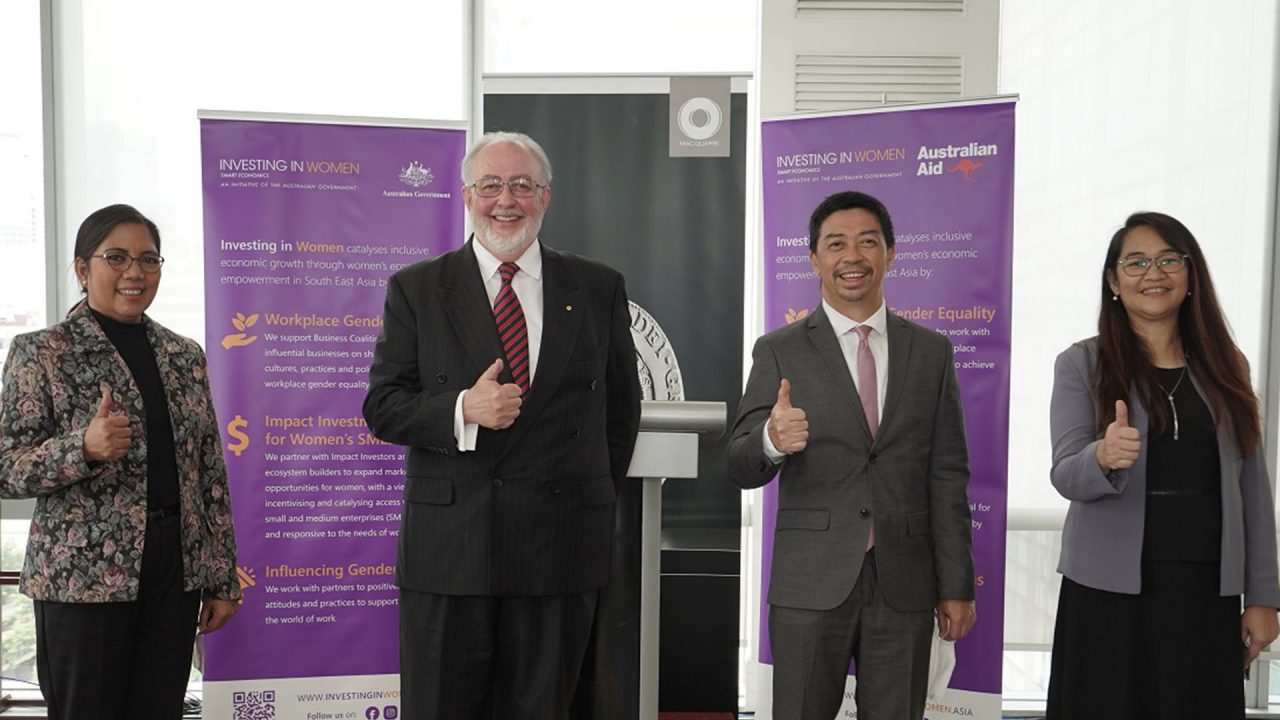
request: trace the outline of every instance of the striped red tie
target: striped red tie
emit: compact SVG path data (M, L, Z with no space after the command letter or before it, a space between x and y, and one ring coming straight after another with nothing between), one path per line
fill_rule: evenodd
M522 394L527 394L530 386L529 377L529 353L527 332L524 314L519 300L512 286L512 279L519 269L515 262L505 262L500 265L501 285L494 304L493 312L506 358L506 363L516 384L521 388Z

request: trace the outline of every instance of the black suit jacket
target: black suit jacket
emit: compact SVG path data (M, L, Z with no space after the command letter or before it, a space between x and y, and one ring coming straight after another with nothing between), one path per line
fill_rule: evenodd
M461 249L402 269L390 278L382 333L377 341L363 413L372 432L381 439L408 447L404 504L396 575L400 587L426 593L465 595L541 595L583 592L603 586L608 580L616 483L625 477L638 428L640 391L623 277L614 270L590 260L543 247L544 325L539 359L529 393L514 425L498 432L480 428L475 452L459 453L453 430L455 401L503 352L472 244ZM512 382L507 369L501 381Z

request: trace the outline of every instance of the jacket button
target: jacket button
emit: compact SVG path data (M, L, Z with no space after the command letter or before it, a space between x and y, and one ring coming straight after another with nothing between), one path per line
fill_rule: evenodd
M447 380L447 376L443 373L439 373L436 375L436 379L439 384L444 384Z
M871 453L868 459L870 463L875 464L878 460L878 455L875 453Z
M864 518L869 517L870 513L869 508L864 507L859 510L860 516Z
M493 486L500 489L503 485L503 481L498 478L494 478L492 481Z
M570 437L575 439L579 437L581 433L579 428L572 428L569 433Z
M561 487L558 485L552 485L551 490L552 494L558 495L561 491Z

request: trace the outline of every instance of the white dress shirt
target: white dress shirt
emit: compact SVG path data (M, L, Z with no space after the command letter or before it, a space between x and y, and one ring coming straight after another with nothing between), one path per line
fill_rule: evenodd
M822 305L838 341L847 367L859 396L863 396L869 391L860 386L857 357L858 335L856 328L864 324L871 327L868 342L876 366L877 386L874 390L877 398L878 416L882 418L887 385L888 368L887 307L884 303L864 323L859 323L840 313L824 299ZM787 456L776 449L771 440L767 422L762 438L766 455L775 464ZM794 387L796 379L788 378Z
M524 315L528 339L529 369L529 383L533 383L539 356L543 323L542 259L539 241L535 240L516 261L520 269L512 278L512 287L520 303ZM502 286L499 266L503 263L478 242L473 240L472 244L491 309ZM454 430L460 452L471 451L475 449L479 426L475 423L465 423L463 417L463 399L467 391L463 390L459 395L455 404Z

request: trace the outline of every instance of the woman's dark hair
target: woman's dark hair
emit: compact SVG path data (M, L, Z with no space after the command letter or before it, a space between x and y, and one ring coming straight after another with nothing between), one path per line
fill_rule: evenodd
M1190 231L1177 219L1158 212L1141 212L1131 215L1111 239L1102 273L1100 310L1098 324L1098 360L1094 371L1093 390L1098 432L1102 434L1115 417L1115 400L1128 398L1131 385L1151 417L1153 435L1162 431L1170 420L1166 394L1159 387L1154 368L1143 343L1134 332L1122 302L1113 299L1112 282L1118 283L1117 265L1125 236L1136 227L1148 227L1177 252L1187 256L1188 296L1179 308L1178 330L1189 369L1206 395L1207 402L1220 422L1226 420L1241 453L1248 454L1261 442L1261 430L1258 403L1252 389L1245 357L1235 344L1221 309L1202 250Z
M82 223L77 233L74 254L75 258L87 261L118 225L128 223L140 224L146 227L155 243L157 252L160 251L161 238L156 224L132 206L121 204L115 204L100 209L90 214Z

